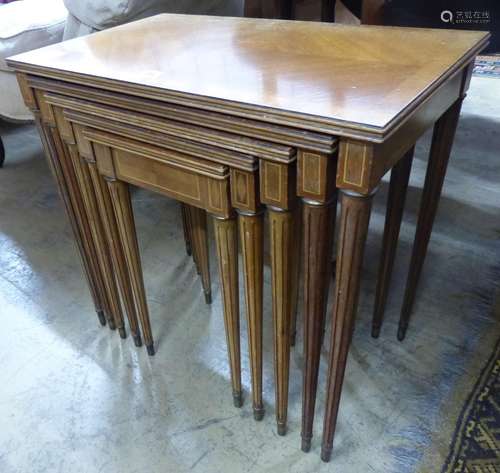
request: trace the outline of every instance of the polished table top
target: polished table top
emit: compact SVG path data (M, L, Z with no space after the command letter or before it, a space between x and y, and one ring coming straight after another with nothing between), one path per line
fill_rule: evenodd
M8 62L17 69L65 79L77 82L87 80L90 84L109 87L126 84L126 91L160 89L196 100L201 97L216 101L229 101L240 110L251 109L266 113L288 114L305 122L319 120L332 126L365 128L369 130L385 130L407 110L425 99L438 85L478 52L487 43L489 34L484 32L364 26L349 26L324 23L164 14L15 56Z

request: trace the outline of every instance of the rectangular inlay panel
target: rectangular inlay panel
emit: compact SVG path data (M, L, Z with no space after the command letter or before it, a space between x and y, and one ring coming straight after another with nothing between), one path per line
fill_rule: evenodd
M324 171L321 160L321 156L316 154L304 152L303 160L299 158L299 172L301 175L301 180L303 192L321 195L321 184L322 180L321 172Z
M367 153L367 146L360 144L347 141L345 142L341 142L341 156L343 156L343 174L342 178L344 183L351 184L357 186L362 186L366 167Z
M282 182L281 169L280 165L268 162L264 162L263 167L264 182L263 183L263 192L264 196L263 200L269 201L273 201L279 203L281 199L282 193Z
M176 196L182 199L194 200L200 202L202 197L200 185L200 176L182 169L180 169L168 164L146 159L134 154L120 150L113 150L115 167L118 178L133 183L146 185L169 195Z

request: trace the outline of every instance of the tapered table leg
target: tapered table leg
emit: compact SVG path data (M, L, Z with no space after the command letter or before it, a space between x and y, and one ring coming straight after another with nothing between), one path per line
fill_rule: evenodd
M378 275L374 311L372 322L372 337L378 338L383 319L394 262L400 230L413 157L414 151L414 147L412 147L395 166L392 170L389 190L381 256Z
M245 286L246 311L248 331L248 341L250 356L253 410L255 420L261 420L264 415L264 409L262 395L262 342L263 302L263 212L255 213L247 213L240 211L239 216L240 241L242 249L243 271Z
M45 151L46 156L50 167L57 182L59 191L67 213L79 251L83 265L85 274L89 287L99 321L102 326L106 325L105 304L99 285L99 276L96 266L95 257L84 232L85 228L81 221L81 217L77 203L72 197L71 188L71 184L64 172L63 167L57 154L57 148L54 142L54 136L58 137L56 130L52 133L43 126L39 117L35 115L35 120ZM63 146L59 140L60 148Z
M111 256L122 298L126 311L132 336L135 344L138 347L142 346L142 342L134 300L132 287L127 269L125 256L119 234L108 187L104 179L98 172L95 162L89 162L88 165L92 181L96 196L98 209L106 235Z
M357 307L361 269L371 209L372 195L364 196L349 191L341 190L341 212L336 264L335 300L332 317L332 326L327 384L327 396L325 410L321 458L326 462L330 460L347 357L354 326L354 319Z
M424 262L431 233L438 206L458 120L463 99L461 98L454 103L440 118L435 124L431 146L428 166L424 186L410 266L399 324L397 337L401 342L405 337L414 301L416 290Z
M336 194L331 201L324 204L307 199L303 199L303 226L304 230L303 241L304 305L304 357L302 413L302 450L306 452L310 450L312 436L319 367L328 291L331 254L337 201Z
M115 276L112 269L112 262L103 224L99 215L97 203L88 164L82 160L76 149L76 145L69 146L69 152L81 193L83 198L83 202L90 225L91 234L94 241L98 259L103 275L105 289L107 293L111 311L121 338L126 338L126 334L122 310L117 286Z
M133 213L128 184L118 180L106 178L106 182L109 189L120 240L127 264L129 276L139 318L141 323L144 340L148 354L152 356L155 352L145 292L141 263Z
M302 232L302 215L300 201L299 201L294 210L294 224L295 228L292 253L292 275L291 300L292 305L291 310L290 333L291 338L290 341L291 346L295 346L296 340L298 309L298 300L300 281L300 268L301 254Z
M238 249L237 220L233 217L226 219L214 217L214 229L218 260L219 272L223 302L224 321L230 368L234 404L237 408L242 406L241 370L240 347L239 295L238 286Z
M276 409L277 431L279 435L285 435L287 427L288 392L289 382L290 340L290 325L292 305L292 269L293 247L293 212L268 206L269 214L272 291L272 308L274 332L275 382L276 396Z
M56 153L68 186L73 204L78 217L78 224L84 236L84 241L89 252L94 270L95 279L102 303L102 306L108 326L112 330L116 330L116 325L114 315L112 311L108 292L104 281L105 277L103 273L95 244L93 238L91 228L91 224L88 219L83 201L82 193L79 187L77 179L68 148L63 143L56 129L51 129L51 133L52 141L55 145Z
M188 256L192 256L192 246L191 239L192 241L191 231L188 212L187 204L181 203L181 211L183 227L184 238L185 240L186 252Z
M194 230L193 226L196 218L194 214L197 209L187 204L184 204L186 212L186 219L188 226L190 236L191 240L191 247L193 260L198 275L201 275L201 271L199 261L199 249L197 245L197 240L194 234Z
M211 287L211 283L209 263L208 235L207 228L207 218L205 210L192 207L190 209L193 251L196 256L195 262L196 261L202 283L206 303L209 304L212 302Z

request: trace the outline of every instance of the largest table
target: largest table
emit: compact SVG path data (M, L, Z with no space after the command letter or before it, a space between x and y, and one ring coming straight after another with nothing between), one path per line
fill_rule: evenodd
M252 372L253 405L256 418L262 417L262 207L266 206L270 216L277 425L282 435L286 428L290 339L289 331L294 289L294 241L293 218L297 197L302 199L303 260L305 296L304 351L305 355L302 438L304 451L310 447L322 327L328 281L328 264L339 188L341 208L322 458L329 460L348 350L352 333L372 198L383 176L400 162L427 128L436 124L431 157L436 177L430 177L430 199L437 199L447 161L461 104L469 83L474 57L487 44L489 34L480 32L334 25L316 23L174 15L162 15L10 58L9 64L16 69L26 104L33 110L74 229L98 313L123 327L117 283L121 291L135 340L140 345L138 318L150 353L154 351L127 183L142 186L204 209L216 216L216 235L234 399L237 405L241 401L236 211L240 224Z

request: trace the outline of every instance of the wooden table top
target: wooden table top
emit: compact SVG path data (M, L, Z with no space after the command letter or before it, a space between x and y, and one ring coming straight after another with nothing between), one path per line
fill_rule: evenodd
M487 43L490 34L484 32L365 26L349 26L326 23L164 14L15 56L7 62L18 70L150 97L198 105L210 109L226 109L240 115L257 111L265 119L276 122L291 117L310 129L318 122L331 129L349 127L382 133L410 109L423 100L442 82L475 56Z

